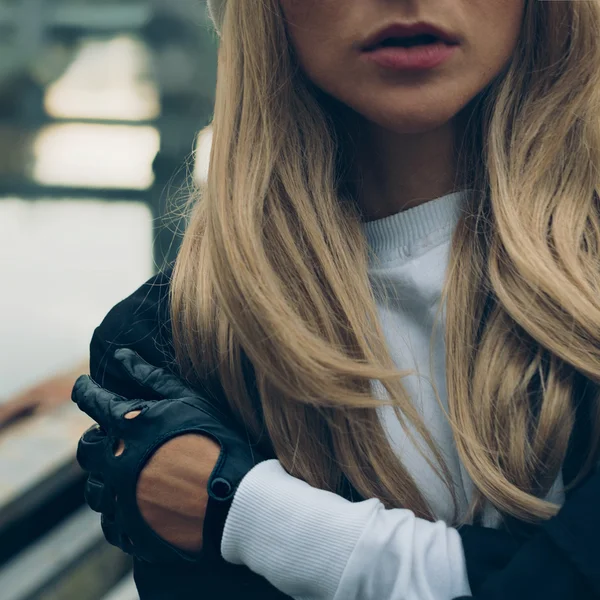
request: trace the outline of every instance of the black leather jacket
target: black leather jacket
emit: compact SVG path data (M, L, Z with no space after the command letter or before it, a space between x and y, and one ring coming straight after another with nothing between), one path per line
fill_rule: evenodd
M152 278L130 296L114 307L94 333L90 348L90 366L92 378L102 386L123 396L133 398L147 396L147 391L139 389L123 376L113 358L114 351L119 347L129 347L138 352L146 361L177 373L172 343L169 308L169 290L171 270ZM134 574L141 600L282 600L289 597L281 593L268 582L245 567L232 565L221 559L218 563L169 566L134 561ZM497 547L491 547L488 537L485 541L478 535L482 529L474 526L459 529L463 540L470 584L474 594L491 572L502 570L520 543L534 532L534 528L509 518L504 525L514 536L514 548L509 548L500 539ZM582 456L589 443L589 400L593 391L583 377L576 393L581 399L576 427L563 469L565 483L571 481L582 464ZM555 596L544 595L544 600L591 599L598 597L583 591L574 591L573 571L566 568L563 575L559 565L552 563L552 575L557 579ZM248 390L253 390L251 365L247 365ZM262 449L266 457L275 458L267 443ZM527 593L526 598L538 597ZM542 560L538 552L537 561Z

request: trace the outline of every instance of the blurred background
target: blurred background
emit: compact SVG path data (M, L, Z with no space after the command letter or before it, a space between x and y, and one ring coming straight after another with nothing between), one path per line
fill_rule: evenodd
M90 422L69 400L75 378L87 370L88 345L94 329L114 304L126 297L176 254L183 224L177 214L191 187L206 178L215 85L217 37L210 26L204 0L0 0L0 323L0 600L137 600L129 558L103 540L98 516L83 505L83 478L75 460L76 442Z

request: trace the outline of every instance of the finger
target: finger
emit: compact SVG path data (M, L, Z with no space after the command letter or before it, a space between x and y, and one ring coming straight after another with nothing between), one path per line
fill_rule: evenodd
M164 398L178 398L193 395L193 391L179 378L165 369L151 365L143 359L133 350L126 348L121 348L116 351L114 356L121 364L130 377L143 386L153 391Z
M111 544L119 548L129 554L133 554L133 545L130 539L122 530L116 518L113 518L107 514L103 513L101 517L101 526L106 540Z
M108 515L102 513L101 520L101 525L104 536L107 541L111 544L115 546L120 547L121 535L117 524L114 518L112 518Z
M104 513L110 516L115 514L115 499L111 488L102 481L102 476L98 473L91 473L88 478L84 487L84 497L89 507L96 512Z
M82 375L76 381L72 391L71 397L81 410L87 414L103 428L107 431L111 431L112 421L112 416L111 405L116 401L123 401L125 399L101 387L87 375Z
M84 471L91 472L102 472L105 466L107 446L109 442L109 439L104 431L94 425L83 434L78 443L76 455L77 462Z
M81 410L87 414L109 433L115 434L121 430L123 418L127 413L144 408L147 403L138 399L131 400L111 392L100 386L87 375L82 375L77 380L72 392L72 398Z

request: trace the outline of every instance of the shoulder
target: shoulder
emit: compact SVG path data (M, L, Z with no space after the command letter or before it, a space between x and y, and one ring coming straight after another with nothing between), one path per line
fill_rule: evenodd
M152 277L129 296L112 308L94 332L90 345L90 372L93 379L100 385L122 395L128 395L118 364L113 357L115 350L121 347L127 347L136 351L140 356L153 365L176 371L170 317L170 288L172 268Z

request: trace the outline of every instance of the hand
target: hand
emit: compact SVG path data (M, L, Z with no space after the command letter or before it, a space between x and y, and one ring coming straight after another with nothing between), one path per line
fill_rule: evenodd
M243 476L256 464L262 461L245 438L223 424L230 417L216 407L208 394L202 396L167 371L151 366L130 349L120 349L115 352L115 359L122 364L126 375L165 400L129 400L101 388L88 376L79 377L74 387L72 397L81 409L100 424L84 433L79 443L77 457L80 464L89 474L85 490L86 500L92 509L102 513L102 527L108 541L127 552L150 562L197 560L199 556L195 551L202 544L202 554L219 555L223 528L233 496ZM165 491L173 472L177 480L184 479L192 472L193 478L186 485L184 504L173 504L173 494L168 493L160 500L152 484L160 479L160 490ZM189 450L203 452L207 445L202 435L214 441L201 469L189 469L195 457L190 460ZM207 479L204 474L215 454L215 445L218 450L216 465ZM196 530L181 538L181 526L184 522ZM155 533L144 517L153 523L163 523ZM174 508L176 514L163 522L163 516ZM204 514L203 501L206 497L206 520ZM185 454L185 465L179 461ZM179 548L173 544L183 541Z

